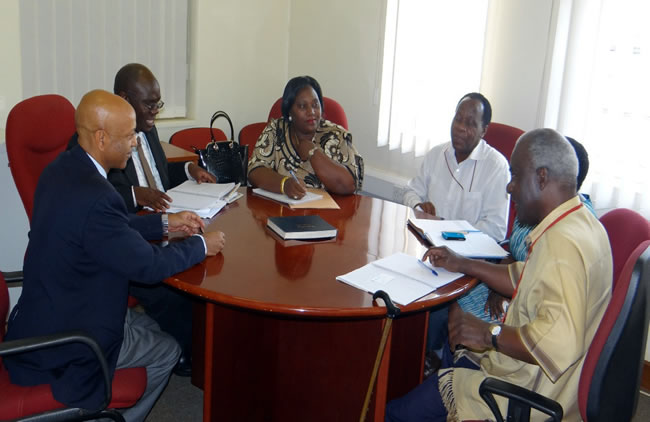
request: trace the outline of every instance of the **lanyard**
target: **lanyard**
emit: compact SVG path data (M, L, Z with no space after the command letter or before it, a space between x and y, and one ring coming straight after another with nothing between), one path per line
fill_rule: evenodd
M528 250L528 254L525 261L524 266L521 272L514 291L512 297L511 304L514 299L518 291L519 286L526 268L527 263L533 250L533 248L537 241L541 238L543 234L557 223L569 215L583 206L583 204L581 203L576 206L565 212L548 225L544 230L535 240L530 246ZM504 319L505 321L505 314Z
M451 176L454 180L461 188L461 190L464 190L464 188L460 182L456 179L450 167L449 163L447 159L446 153L448 149L443 153L448 170ZM472 177L470 185L468 192L471 192L471 189L473 185L473 181L474 179L477 161L478 160L475 160L473 170Z

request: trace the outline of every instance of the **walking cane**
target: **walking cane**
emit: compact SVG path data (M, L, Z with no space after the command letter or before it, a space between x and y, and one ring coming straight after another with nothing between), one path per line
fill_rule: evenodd
M360 418L360 422L364 422L366 417L370 400L373 390L379 368L381 362L392 323L394 318L399 315L400 311L392 302L389 295L384 290L378 290L373 295L373 300L380 298L384 301L387 311L387 319L383 329L382 335L368 388L365 398Z

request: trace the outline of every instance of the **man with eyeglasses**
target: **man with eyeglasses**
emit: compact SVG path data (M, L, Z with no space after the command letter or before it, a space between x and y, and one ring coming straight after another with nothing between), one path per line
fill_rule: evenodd
M114 93L127 100L136 111L136 131L138 135L138 145L124 170L111 172L109 179L123 197L130 211L136 211L142 207L147 206L157 211L166 211L171 200L164 192L190 178L202 182L216 182L215 177L194 163L168 163L162 149L155 124L155 118L165 103L161 100L160 86L154 75L145 65L132 63L124 66L117 72L114 85Z

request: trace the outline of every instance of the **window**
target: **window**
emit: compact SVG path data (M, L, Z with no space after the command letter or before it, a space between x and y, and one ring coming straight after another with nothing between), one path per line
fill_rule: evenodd
M548 103L545 124L583 143L589 154L590 164L588 176L581 190L590 194L597 209L620 207L631 208L650 218L650 166L647 161L650 154L650 106L648 100L650 93L650 29L646 21L650 13L650 4L645 0L574 0L571 7L561 7L558 22L565 22L566 28L557 28L567 33L556 42L555 49L567 53L564 63L553 65L551 77L560 74L561 83L548 97L558 99Z
M88 90L101 88L112 92L115 73L124 65L131 62L139 62L150 68L159 81L165 106L159 117L184 117L186 113L187 47L187 0L55 0L20 0L20 6L23 94L25 98L40 94L55 93L65 96L75 105Z
M388 0L387 5L378 138L378 146L388 146L391 150L399 148L402 153L414 151L416 156L422 156L435 145L448 141L451 122L456 104L463 94L479 90L482 67L488 0L458 0L445 2L425 0Z

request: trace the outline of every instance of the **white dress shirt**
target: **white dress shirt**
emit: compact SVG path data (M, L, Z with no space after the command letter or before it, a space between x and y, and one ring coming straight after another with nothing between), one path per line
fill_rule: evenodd
M142 143L143 152L153 174L156 185L154 188L162 192L166 192L161 180L156 164L156 162L154 158L144 132L137 133L138 141ZM138 185L141 187L150 187L147 180L142 164L142 157L140 157L136 146L132 150L132 158L138 181ZM189 174L189 168L190 162L185 163L185 173L189 181L190 180L196 180ZM132 196L134 205L138 205L136 200L135 193L132 186Z
M416 177L409 182L404 198L404 204L414 208L418 203L427 202L433 203L437 216L447 219L466 220L480 230L499 241L503 240L506 234L509 203L509 196L505 190L509 179L509 166L504 156L481 139L468 158L458 164L452 144L448 142L437 146L427 153Z

